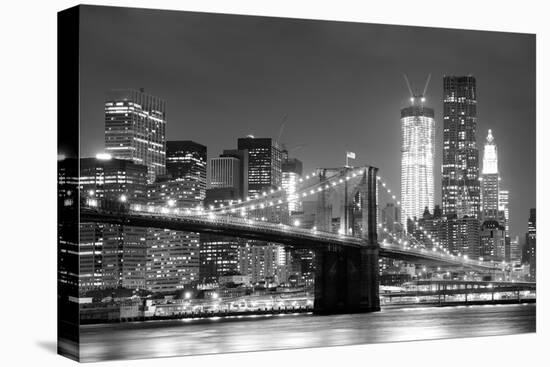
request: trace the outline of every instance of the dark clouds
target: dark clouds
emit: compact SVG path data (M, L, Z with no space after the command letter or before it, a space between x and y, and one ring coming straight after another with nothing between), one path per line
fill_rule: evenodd
M407 104L408 93L401 73L407 73L418 91L422 88L425 76L431 72L433 77L426 97L436 113L437 136L436 157L436 203L440 202L440 180L442 117L442 75L473 74L478 80L478 140L481 150L488 127L493 130L498 146L503 187L510 189L512 234L524 235L529 207L535 207L535 39L533 35L315 21L85 6L82 13L81 26L82 156L90 156L103 149L103 99L107 89L145 87L146 91L167 100L168 139L190 139L207 145L209 156L217 156L223 148L235 148L237 138L252 133L258 136L277 136L282 118L288 113L288 120L281 141L289 147L306 144L291 154L301 159L306 170L344 164L346 149L357 153L357 163L367 163L378 166L398 192L399 186L400 149L399 110Z

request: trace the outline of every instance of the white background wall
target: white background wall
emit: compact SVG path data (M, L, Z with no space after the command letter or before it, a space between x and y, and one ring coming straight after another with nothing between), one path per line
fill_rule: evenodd
M56 170L56 12L78 3L63 0L33 1L4 0L1 4L1 65L0 92L2 96L0 127L2 206L0 226L2 235L0 239L1 257L0 364L7 366L16 365L64 366L74 363L55 354L56 324L56 222L55 214ZM354 3L346 1L314 2L221 0L217 1L136 0L132 1L88 1L89 4L128 6L352 21L537 33L537 117L538 187L548 179L546 156L540 154L546 143L541 137L550 135L548 111L544 114L545 102L549 104L550 28L544 1L417 0L399 1L362 1ZM538 190L539 235L538 246L539 273L537 334L488 338L444 340L269 352L231 354L148 360L110 362L109 366L147 366L153 363L158 366L175 366L199 364L203 366L227 366L344 365L422 366L442 364L449 366L484 365L512 366L538 366L546 363L549 332L547 298L548 273L542 260L550 253L545 248L550 237L543 223L548 223L548 215L541 208L549 206L547 190ZM22 304L11 304L12 298L21 294L26 301Z

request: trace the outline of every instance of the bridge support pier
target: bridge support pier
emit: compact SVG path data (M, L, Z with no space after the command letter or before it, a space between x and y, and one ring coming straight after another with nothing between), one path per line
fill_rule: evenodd
M329 249L316 252L314 314L335 314L380 311L378 268L378 248L374 246L363 248Z

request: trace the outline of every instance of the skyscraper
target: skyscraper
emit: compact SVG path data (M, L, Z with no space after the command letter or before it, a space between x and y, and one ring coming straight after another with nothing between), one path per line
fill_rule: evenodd
M135 163L147 166L148 170L148 183L153 182L156 176L165 173L166 153L166 141L165 134L166 124L165 101L157 97L145 93L143 88L138 91L129 89L113 90L108 94L105 103L105 151L114 157L133 161Z
M184 179L188 181L193 181L197 182L199 189L197 199L201 201L204 200L206 194L207 166L207 149L204 145L191 141L184 140L182 141L170 141L166 142L166 171L174 179Z
M484 220L493 219L498 219L500 195L499 192L499 182L498 159L497 148L491 131L489 128L484 149L481 188L482 196L482 217Z
M278 143L273 138L254 138L252 135L247 137L238 139L238 150L248 150L248 189L250 195L260 194L271 189L276 189L280 187L282 183L282 154Z
M411 96L411 106L401 109L401 219L403 228L407 228L407 218L421 217L426 207L432 208L434 203L434 178L433 174L434 156L435 133L434 110L424 106L425 96Z
M476 79L472 76L445 76L443 83L444 91L443 120L443 155L442 178L442 192L443 214L449 217L456 216L460 218L466 216L478 218L480 209L479 160L479 152L476 144L477 108Z
M506 236L509 236L509 190L503 190L499 188L499 221L503 224L505 228Z

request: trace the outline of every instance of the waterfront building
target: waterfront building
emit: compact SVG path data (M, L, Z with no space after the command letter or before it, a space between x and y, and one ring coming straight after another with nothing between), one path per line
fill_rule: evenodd
M80 295L94 289L116 288L145 289L145 264L146 248L144 228L91 222L78 222L78 246L66 247L64 229L67 223L60 223L61 244L60 249L60 282L77 287ZM69 168L77 167L75 159L69 159L59 162L59 199L63 206L73 206L79 201L82 205L100 207L118 206L144 202L146 198L147 167L128 160L112 158L107 155L100 155L99 158L83 158L79 160L78 171ZM78 269L65 269L63 265L71 262L77 265Z
M210 234L202 234L200 238L200 256L199 271L201 283L216 283L220 277L229 274L239 273L243 275L249 275L239 271L239 249L245 244L245 240L239 238Z
M146 286L149 291L158 292L174 292L185 288L185 286L198 283L199 277L200 235L199 233L159 228L147 228L146 238L147 242ZM161 206L181 210L192 210L200 205L200 191L202 187L199 181L187 175L181 178L174 179L171 175L158 176L155 183L148 185L147 196L147 205L154 206Z
M156 176L165 173L166 159L166 139L165 135L166 125L166 105L165 101L155 96L145 93L144 90L121 89L109 91L105 104L105 151L113 157L128 160L147 167L147 179L149 183L153 182Z
M265 282L265 284L277 284L286 283L288 280L287 258L284 247L280 245L272 243L267 243L260 241L247 241L245 245L239 248L239 273L245 275L249 275L252 283L256 284Z

